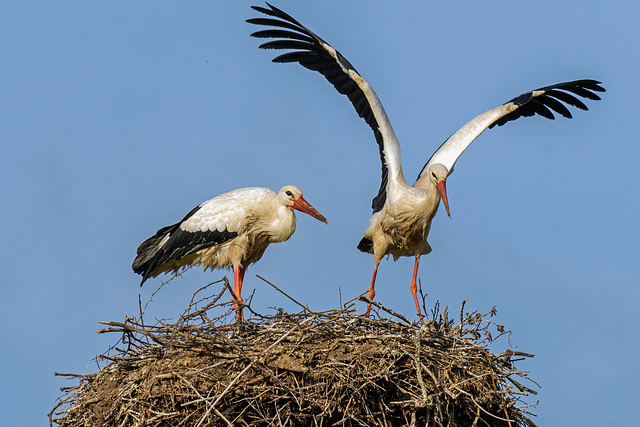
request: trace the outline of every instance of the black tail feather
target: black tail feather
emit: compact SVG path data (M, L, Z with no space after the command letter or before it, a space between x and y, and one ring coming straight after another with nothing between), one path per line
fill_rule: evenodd
M179 224L173 224L175 225L165 227L161 229L153 236L144 241L137 249L137 255L132 265L132 268L135 273L142 275L141 287L150 276L152 272L158 267L158 262L161 257L159 254L164 251L160 243L165 237L169 235L176 230Z
M373 253L373 241L365 237L363 237L359 243L357 247L360 251L367 253Z

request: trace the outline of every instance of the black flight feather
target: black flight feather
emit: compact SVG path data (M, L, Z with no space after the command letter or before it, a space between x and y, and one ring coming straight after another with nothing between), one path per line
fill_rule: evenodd
M201 250L230 240L239 234L225 230L221 230L190 232L182 230L180 226L198 211L201 205L191 211L178 223L159 229L156 234L143 242L139 247L132 268L134 272L142 275L141 287L154 271L169 261L177 260Z
M515 120L521 117L529 117L537 114L549 119L555 119L554 112L568 118L572 117L570 112L563 103L584 110L588 110L587 106L579 99L576 96L593 100L598 100L602 99L594 92L606 92L599 81L587 79L565 82L537 89L520 95L504 104L512 103L518 106L519 108L495 121L488 127L501 126L510 121ZM537 92L543 92L538 95Z
M328 44L322 39L285 12L267 3L268 8L252 5L252 9L269 16L277 18L251 18L246 21L251 24L276 27L272 29L255 32L251 36L259 38L280 38L286 40L276 40L262 44L259 48L268 49L288 49L293 50L273 58L273 62L282 63L296 62L308 69L321 73L336 89L341 94L346 95L354 107L357 113L371 128L378 143L382 166L381 177L381 185L378 193L371 203L374 212L381 210L386 200L386 189L388 177L388 171L384 158L383 143L378 124L364 93L344 70L350 70L357 71L350 62L336 50L337 61L323 45Z

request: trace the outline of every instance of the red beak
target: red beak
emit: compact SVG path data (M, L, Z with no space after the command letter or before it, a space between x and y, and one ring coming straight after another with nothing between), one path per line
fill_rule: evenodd
M441 196L441 198L446 209L447 213L448 216L451 217L449 208L447 195L446 191L446 187L445 180L444 180L437 182L437 188Z
M328 222L326 218L321 214L308 202L307 202L302 196L294 200L294 205L291 207L308 214L313 217L327 224Z

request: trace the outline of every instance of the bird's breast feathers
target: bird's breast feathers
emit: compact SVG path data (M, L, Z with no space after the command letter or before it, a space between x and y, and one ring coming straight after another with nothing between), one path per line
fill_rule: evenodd
M278 206L278 213L277 217L272 218L271 222L263 228L268 231L270 242L274 243L283 242L289 239L295 231L296 227L296 218L295 214L291 208L283 206Z

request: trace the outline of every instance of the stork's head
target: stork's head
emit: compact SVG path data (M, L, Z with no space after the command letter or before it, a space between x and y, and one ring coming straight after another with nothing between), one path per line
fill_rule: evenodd
M449 174L449 170L443 165L439 163L435 163L430 165L427 172L430 179L437 189L445 207L448 216L450 217L450 212L449 208L447 195L446 190L446 179Z
M303 197L301 189L291 185L287 185L280 190L277 196L277 198L284 206L301 211L325 223L328 223L327 219L321 214L308 202Z

